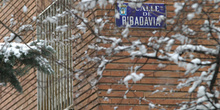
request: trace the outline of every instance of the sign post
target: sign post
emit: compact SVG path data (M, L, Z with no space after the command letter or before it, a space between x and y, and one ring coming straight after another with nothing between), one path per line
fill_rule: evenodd
M123 3L119 5L119 3L117 3L117 5L116 10L119 12L120 16L118 20L116 17L116 26L119 27L126 27L126 25L128 25L133 28L150 28L157 29L166 28L166 24L165 20L166 16L166 9L165 4L146 3L143 3L141 7L132 8L127 4L129 3Z

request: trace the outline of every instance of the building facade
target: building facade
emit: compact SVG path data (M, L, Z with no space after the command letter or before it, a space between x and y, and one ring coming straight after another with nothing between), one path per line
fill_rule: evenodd
M76 22L69 16L61 17L58 23L44 22L46 20L76 6L79 2L75 0L59 0L55 1L39 0L10 0L1 10L1 15L0 20L9 26L11 25L11 17L23 24L32 24L37 28L27 33L21 33L26 42L39 38L49 41L49 44L54 47L57 52L50 60L55 71L55 75L45 75L39 72L35 69L31 70L29 74L19 77L24 92L20 94L9 85L5 86L0 86L0 109L5 110L61 110L66 108L76 110L112 110L117 108L117 110L138 110L153 109L151 104L156 104L156 109L176 109L178 104L197 98L196 93L188 93L189 87L178 89L177 86L180 80L191 76L184 75L185 69L177 66L176 64L168 61L159 61L155 59L141 58L137 58L131 59L128 52L122 52L113 56L112 59L120 59L106 65L101 79L97 74L97 64L86 59L87 52L91 56L104 56L105 52L99 52L89 49L88 45L97 41L97 36L93 33L92 20L105 17L108 21L99 35L110 37L122 38L124 44L128 44L132 42L122 37L122 33L125 28L120 28L116 26L115 14L116 4L112 5L109 4L102 8L97 5L97 8L87 10L84 14L91 23L91 29L86 29L85 32L71 24ZM165 28L160 29L150 28L130 28L128 35L132 41L139 40L146 44L151 36L157 37L166 36L171 37L175 32L174 25L168 22ZM184 21L182 24L187 25L196 30L196 34L189 36L194 44L210 47L215 47L215 39L206 39L206 34L198 29L208 17L204 14L190 21L185 21L186 18L176 18L178 22ZM145 75L143 79L135 83L131 81L128 89L123 83L123 78L130 73L131 66L143 66L139 71ZM165 4L166 10L166 19L170 19L175 15L174 0L148 0L144 3L154 3ZM214 20L219 20L219 8L212 10L212 5L208 4L204 5L204 12L210 10L209 16ZM10 31L6 29L3 25L0 25L2 36L10 35ZM60 31L56 31L58 25L69 25L65 32ZM203 59L213 59L204 55L200 55L194 54L194 56ZM29 9L27 13L22 12L24 5ZM11 27L14 31L18 30L19 26L16 25ZM33 22L33 17L37 17L40 22ZM193 75L200 75L198 73L208 68L203 68ZM192 9L185 9L186 13L192 11ZM179 0L179 2L184 2L184 0ZM77 34L81 38L76 38ZM0 37L1 42L4 37ZM99 44L104 45L108 46L108 44ZM74 36L74 40L70 39ZM177 44L181 44L180 40ZM126 12L123 9L123 14ZM79 24L83 21L78 21ZM220 87L216 86L217 90ZM83 70L82 73L78 71ZM218 79L217 84L220 83ZM78 77L76 75L80 73ZM124 96L126 93L126 99Z

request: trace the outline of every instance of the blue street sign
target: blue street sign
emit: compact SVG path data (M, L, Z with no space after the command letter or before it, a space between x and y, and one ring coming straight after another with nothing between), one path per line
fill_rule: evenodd
M119 3L117 3L117 5L116 9L119 13L120 14L120 18L118 20L116 17L116 26L119 27L125 27L127 24L131 26L129 27L136 28L149 28L158 29L165 28L166 26L165 17L166 19L166 9L165 4L146 3L143 3L141 7L132 8L127 4L129 3L123 3L119 5Z

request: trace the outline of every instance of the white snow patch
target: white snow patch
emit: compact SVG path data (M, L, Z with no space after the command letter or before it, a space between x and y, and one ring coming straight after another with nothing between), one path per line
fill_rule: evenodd
M23 8L23 12L26 13L27 13L28 9L27 6L24 5Z
M113 89L111 88L110 87L107 91L107 94L110 94L111 93Z
M149 107L151 108L155 108L155 104L151 103L149 103Z
M109 98L108 97L104 97L104 99L103 100L108 102L109 100Z
M197 9L199 5L198 3L194 3L191 7L194 9Z
M166 64L163 64L162 63L158 64L159 69L160 68L162 68L166 67Z
M157 22L160 23L166 19L167 18L163 15L159 15L157 18Z
M200 86L198 89L197 93L197 97L200 97L205 95L205 87L204 86Z
M129 31L128 27L130 26L126 26L126 27L121 34L124 38L127 38Z
M188 21L189 20L191 20L195 17L195 13L189 13L187 16Z
M134 83L136 83L136 82L141 80L144 76L144 74L142 73L138 74L134 73L130 73L132 74L126 76L123 81L127 88L128 88L128 82L129 80L133 80Z
M174 5L175 9L176 8L174 12L177 14L181 11L179 10L182 10L185 3L175 2Z
M109 0L109 3L113 5L115 2L115 0Z
M153 92L151 93L154 94L160 92L160 90L156 89L158 90L156 90Z
M35 16L33 16L32 20L35 21L36 21L37 17Z
M33 26L31 24L27 24L25 25L21 25L23 26L19 27L19 32L26 31L33 31Z
M77 94L76 92L75 97L78 98L80 94L78 92Z

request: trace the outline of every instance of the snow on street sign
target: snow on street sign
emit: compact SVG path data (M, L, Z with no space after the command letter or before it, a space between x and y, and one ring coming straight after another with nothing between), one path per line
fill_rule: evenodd
M133 28L149 28L158 29L165 28L166 26L165 17L166 19L166 9L165 4L146 3L143 3L141 7L132 8L127 4L129 3L123 3L121 4L117 3L117 5L116 9L119 13L120 15L119 20L117 17L116 20L116 26L119 27L124 27L128 24Z

